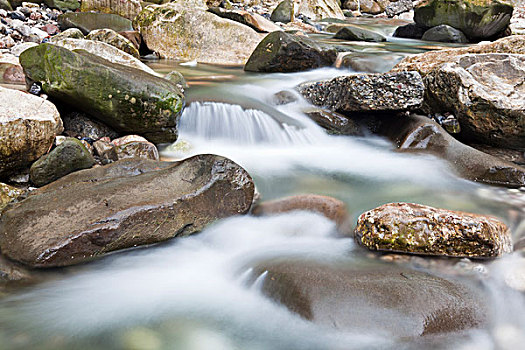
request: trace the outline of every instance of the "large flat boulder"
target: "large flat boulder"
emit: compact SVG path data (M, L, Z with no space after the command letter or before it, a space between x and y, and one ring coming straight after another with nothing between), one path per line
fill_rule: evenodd
M16 90L0 87L0 176L6 176L21 168L29 166L34 161L46 153L54 142L55 136L63 132L63 127L58 110L52 103L41 98Z
M317 324L340 331L382 334L393 340L421 339L420 336L442 334L480 327L485 321L487 312L483 295L467 283L461 283L452 279L446 279L426 273L384 264L342 264L297 260L260 263L254 270L257 276L266 272L262 287L263 293L285 306L293 312Z
M191 61L195 60L201 63L240 65L244 64L254 49L262 38L255 30L237 22L222 18L206 11L206 6L196 1L186 0L181 0L176 2L159 5L149 5L134 20L135 27L140 32L147 47L164 58Z
M63 30L71 28L79 28L86 36L91 30L107 28L117 32L133 30L132 22L128 19L114 14L87 12L69 12L60 15L58 18L58 23L61 29Z
M110 62L86 51L78 50L74 52L52 44L42 44L21 53L20 60L27 78L42 84L42 90L52 98L72 106L78 110L82 111L103 122L117 131L130 134L138 134L155 143L172 142L177 139L177 123L185 103L183 94L176 84L138 69Z
M388 111L395 111L410 110L419 108L423 102L424 90L423 80L418 72L402 72L400 73L370 74L359 74L337 77L330 80L301 84L297 88L302 95L313 104L336 111L345 112Z
M178 162L172 163L147 160L123 160L101 167L76 172L32 192L22 201L10 204L4 211L0 220L0 249L5 256L33 267L47 267L73 265L103 255L112 251L160 242L171 238L189 235L196 232L217 219L246 213L250 208L254 193L254 185L248 173L235 163L223 157L212 155L200 155Z
M371 250L442 256L478 258L493 258L512 251L512 243L509 229L503 222L493 217L475 214L435 208L418 204L406 203L389 203L364 213L359 217L355 232L356 241Z
M88 12L92 11L102 13L116 14L125 18L132 20L140 13L142 9L142 5L140 0L82 0L80 8L81 12Z
M467 54L434 70L425 77L426 95L426 104L435 112L449 112L455 115L461 125L461 138L492 145L525 150L525 55L503 54Z

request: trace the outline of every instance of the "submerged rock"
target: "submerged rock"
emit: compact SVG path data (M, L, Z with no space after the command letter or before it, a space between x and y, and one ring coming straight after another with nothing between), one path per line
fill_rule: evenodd
M365 213L360 216L355 231L355 237L356 241L371 250L409 253L413 254L436 255L455 257L491 258L513 251L510 233L505 224L496 218L486 216L443 209L438 209L423 205L407 203L390 203L374 209Z
M481 326L487 319L486 300L480 292L469 285L452 279L446 279L426 273L384 264L368 265L356 265L296 260L294 261L277 261L262 263L254 269L257 276L266 272L262 287L262 292L302 317L315 323L338 331L367 332L371 329L377 330L391 338L407 338L451 332L456 332Z
M159 5L151 5L145 8L134 21L134 25L140 32L148 48L157 53L163 58L167 58L216 64L244 64L250 54L257 45L261 39L260 35L254 30L242 24L221 18L207 11L206 7L197 2L189 0L181 0L176 2Z
M88 150L78 139L72 138L68 138L61 143L48 154L35 161L30 169L30 181L37 186L43 186L60 178L75 171L91 168L96 162Z
M466 37L460 30L454 28L447 25L440 25L430 29L426 31L421 38L422 40L438 42L461 43L468 43L468 39Z
M488 144L525 150L525 55L499 54L472 54L458 57L455 61L443 65L439 68L434 70L425 77L426 93L426 102L433 111L450 112L456 116L461 126L461 137Z
M425 0L415 7L414 14L414 21L421 26L429 28L445 24L462 31L470 40L480 40L490 38L502 32L509 26L513 11L513 7L507 0L449 0L445 1L439 0Z
M115 14L121 16L130 20L133 20L142 10L142 5L140 0L82 0L80 8L82 12L86 12L93 11L101 13L106 13Z
M260 42L251 55L244 68L245 71L260 72L293 72L307 70L332 65L335 61L337 57L337 53L334 49L322 47L314 41L305 36L301 36L279 31L270 33Z
M254 196L254 185L248 173L235 163L223 157L212 155L199 155L180 162L173 163L144 160L124 160L102 167L76 172L46 186L31 192L25 200L8 205L0 219L0 248L5 256L33 267L47 267L73 265L116 250L160 242L175 237L185 236L202 230L205 226L218 219L248 212Z
M133 30L132 22L130 20L120 16L112 14L88 12L69 12L63 14L58 17L58 22L61 29L64 30L70 28L79 28L86 36L91 30L107 28L117 32L124 31L129 31Z
M40 157L48 151L52 145L56 135L60 134L64 129L57 109L52 103L41 98L17 90L13 90L0 87L0 176L10 175L18 169L29 166L32 162Z
M371 74L360 74L338 77L325 81L301 84L297 88L302 95L313 104L341 112L360 111L393 111L410 110L419 108L423 102L424 88L423 81L418 72L403 72L399 73Z
M184 96L175 84L137 69L112 63L85 51L73 52L58 46L42 43L40 46L26 50L20 57L20 61L28 78L42 84L43 91L51 97L87 113L120 132L140 134L155 143L172 142L177 139L177 122L184 105Z
M139 59L140 57L139 51L131 41L113 30L109 29L98 29L90 32L86 37L86 39L103 42L119 49L134 57Z
M380 42L386 41L386 37L380 34L370 30L363 29L358 27L350 26L345 26L338 31L334 36L335 39L340 39L354 41Z

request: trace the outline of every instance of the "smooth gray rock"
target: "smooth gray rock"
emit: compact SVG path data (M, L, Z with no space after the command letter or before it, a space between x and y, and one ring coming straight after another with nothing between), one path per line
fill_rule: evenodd
M421 39L428 41L440 42L459 43L468 43L467 37L459 30L454 28L447 25L441 25L431 28L424 33Z

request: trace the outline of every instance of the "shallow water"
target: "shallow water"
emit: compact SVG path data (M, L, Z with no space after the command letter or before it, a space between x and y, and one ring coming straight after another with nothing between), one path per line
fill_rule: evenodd
M508 286L520 286L520 275L511 274L524 266L523 258L516 253L492 263L449 259L446 264L410 266L444 276L461 274L464 280L477 284L488 295L490 314L488 325L481 328L429 343L403 339L377 329L349 332L319 326L304 320L263 296L259 291L265 275L254 276L252 268L262 261L286 257L295 257L360 266L392 264L364 251L349 238L339 238L333 223L315 213L297 212L267 218L233 217L216 223L197 235L152 247L117 253L93 263L66 269L66 273L46 283L20 290L0 301L0 349L257 349L386 349L397 348L515 349L525 341L525 307L523 294ZM247 74L240 69L161 61L149 63L160 73L180 69L190 84L187 94L189 104L181 117L179 141L162 149L162 156L167 159L181 159L198 153L214 153L229 157L246 168L254 179L263 200L304 193L329 195L345 201L353 223L362 212L388 202L405 201L498 216L508 223L516 240L525 230L523 192L494 188L466 181L456 176L446 163L432 156L396 153L392 144L378 137L329 136L301 112L308 104L302 99L287 105L275 106L274 93L290 89L299 83L353 73L349 68L326 68L308 72L288 74ZM385 60L385 55L397 55L385 67L409 52L421 52L428 43L392 39L387 45L352 45L366 60ZM318 40L329 40L321 34Z

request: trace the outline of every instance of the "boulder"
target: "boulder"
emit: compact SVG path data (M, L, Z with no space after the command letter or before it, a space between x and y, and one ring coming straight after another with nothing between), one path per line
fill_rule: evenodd
M258 32L264 32L268 33L270 32L283 30L271 21L258 14L248 12L248 11L234 9L230 10L227 10L220 7L213 7L208 9L208 11L220 17L232 20L248 26L257 31Z
M102 42L110 45L118 49L127 53L135 58L140 59L140 55L138 50L132 42L128 39L116 32L110 29L98 29L90 32L86 37L86 39Z
M344 15L341 8L340 1L336 0L303 0L299 2L298 12L297 12L315 21L320 20L326 18L330 18L345 19Z
M337 57L337 51L331 48L327 48L322 46L305 36L296 35L284 32L272 32L266 36L254 50L244 68L245 71L260 72L293 72L307 70L332 65L335 61Z
M7 289L12 285L19 286L23 284L26 284L35 280L35 277L32 272L25 268L20 264L9 260L4 257L0 254L0 297L3 297L2 293L9 290Z
M363 131L360 125L353 120L344 115L331 111L319 108L309 108L303 111L306 115L329 133L333 135L343 135L364 136Z
M59 15L58 19L58 23L61 29L64 30L70 28L79 28L86 36L91 30L108 28L118 32L123 31L129 31L133 30L132 22L130 20L120 16L112 14L88 12L70 12Z
M487 42L474 45L467 47L431 51L421 54L410 56L405 58L393 68L392 72L401 71L417 71L423 76L427 75L429 72L445 63L456 60L458 56L470 53L474 54L491 53L525 54L525 35L519 36L511 36L500 39L494 42Z
M348 223L348 210L345 204L341 201L335 198L326 196L309 194L305 195L298 195L260 203L255 206L252 212L254 216L261 216L272 215L299 210L316 212L324 216L332 221L340 228L341 228Z
M141 33L144 41L149 49L157 53L164 58L191 61L195 60L202 63L240 65L245 63L249 56L261 39L260 35L255 30L236 22L221 18L207 11L206 8L194 3L190 0L181 0L174 3L169 3L162 5L153 5L146 7L134 21L135 26Z
M30 171L30 181L36 186L41 187L75 171L91 168L96 163L91 154L82 143L82 142L75 138L67 138L49 153L45 155L32 164Z
M83 0L79 9L83 12L88 12L92 11L100 13L116 14L125 18L132 20L142 11L142 6L141 1L137 0Z
M404 13L412 10L413 8L413 1L411 0L398 0L394 2L389 2L385 9L385 12L388 17L393 17L402 13Z
M111 142L100 140L94 143L94 147L100 158L107 162L133 158L142 158L146 159L159 160L159 153L156 146L139 136L135 135L129 135L116 139Z
M427 29L424 27L422 27L415 23L410 23L405 25L397 27L395 31L392 36L395 37L407 38L412 39L421 39L423 35L426 31Z
M466 37L461 31L447 25L439 25L428 30L424 33L421 39L428 41L440 42L459 43L468 43L468 39Z
M398 118L387 118L379 132L388 137L397 145L399 150L403 152L417 152L430 153L448 161L450 165L460 176L473 181L494 185L509 187L525 187L525 168L518 166L477 150L458 141L447 132L439 124L424 116L412 115Z
M312 104L340 112L390 111L412 110L420 107L423 101L424 89L423 81L418 72L403 72L401 73L369 74L360 74L337 77L330 80L302 84L297 87L298 91Z
M275 22L288 23L294 21L294 2L290 0L282 0L272 12L270 17L271 21Z
M512 243L510 233L506 225L496 218L487 216L443 209L438 209L423 205L408 203L389 203L364 213L359 217L355 232L355 238L357 242L371 250L455 257L482 258L493 258L512 251Z
M0 9L7 11L13 11L13 7L11 5L8 0L0 0Z
M84 50L92 54L100 57L111 62L139 69L153 75L159 75L138 59L127 53L107 43L101 41L67 38L62 39L52 40L52 44L71 50Z
M354 26L345 26L338 31L334 36L334 39L339 39L353 41L381 42L386 41L386 37L380 34L370 30L364 29Z
M507 0L449 0L445 1L439 0L425 0L415 7L414 14L414 21L421 26L429 28L445 24L462 31L471 40L479 40L491 38L504 31L509 26L513 11L513 7Z
M525 87L524 83L525 69L525 55L503 54L468 54L463 56L459 56L455 61L447 63L436 69L425 77L426 93L426 102L433 111L440 111L449 112L456 116L461 126L461 137L487 144L517 149L525 150Z
M85 36L80 29L76 28L69 28L53 36L49 41L53 43L62 39L70 38L71 39L83 39L86 37Z
M372 0L358 0L357 2L358 8L356 9L362 13L372 14L375 15L380 13L383 11L380 6L376 1ZM349 6L351 5L346 5Z
M0 211L9 203L13 200L20 196L24 191L15 187L2 183L0 183Z
M76 0L44 0L42 1L29 1L31 2L35 2L37 3L42 2L49 7L58 9L62 11L74 11L80 8L80 1Z
M90 119L86 114L74 111L61 112L64 128L64 133L70 137L81 138L88 138L95 141L104 137L109 137L110 139L117 138L119 134L106 125L98 121Z
M48 267L72 265L103 255L112 251L160 242L176 237L186 236L199 231L217 219L247 213L254 197L254 185L248 173L235 163L223 157L212 155L200 155L174 163L137 159L119 161L106 166L76 172L46 186L31 192L25 200L8 205L0 219L0 249L5 256L33 267Z
M110 62L83 50L71 51L61 47L49 44L42 44L24 52L19 58L27 77L33 81L41 83L43 91L52 98L65 103L98 119L119 132L139 134L156 143L171 142L177 140L177 122L184 106L184 96L176 85L166 80L137 69Z
M39 97L18 91L0 87L0 176L7 176L17 170L28 166L48 151L52 145L56 135L63 131L62 121L56 108L52 103Z
M487 320L486 299L482 293L466 282L460 282L450 278L446 279L426 273L386 264L354 263L333 263L296 260L261 262L254 270L256 276L266 272L262 285L262 292L274 300L305 319L338 332L364 333L369 334L371 330L390 339L422 339L419 337L461 331L482 326Z

